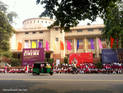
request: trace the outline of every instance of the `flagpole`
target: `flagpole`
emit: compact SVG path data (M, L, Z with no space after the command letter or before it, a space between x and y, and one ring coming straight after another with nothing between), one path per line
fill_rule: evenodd
M62 50L61 49L61 39L60 41L60 61L61 61ZM61 63L62 62L60 62L60 63Z

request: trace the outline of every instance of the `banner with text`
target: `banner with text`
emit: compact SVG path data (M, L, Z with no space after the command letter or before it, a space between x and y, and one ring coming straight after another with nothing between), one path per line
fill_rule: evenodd
M92 63L93 61L93 53L72 53L71 55L70 53L69 60L69 64L75 64L79 66L81 63Z
M22 61L22 65L24 65L24 66L28 64L29 65L31 65L36 62L44 62L45 55L44 52L44 48L30 48L26 49L23 49Z

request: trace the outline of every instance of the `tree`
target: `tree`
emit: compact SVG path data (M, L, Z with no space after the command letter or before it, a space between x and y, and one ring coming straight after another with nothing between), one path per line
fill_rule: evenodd
M117 48L122 47L123 49L123 36L122 38L123 34L123 7L122 7L121 8L119 4L121 4L121 7L123 5L123 3L121 0L120 2L119 1L115 7L111 7L107 9L107 13L105 17L107 18L104 19L105 29L103 33L104 36L108 42L110 41L110 37L112 37L116 40L115 41L113 48ZM116 42L117 42L118 39L118 43L122 45L121 46L117 46Z
M4 13L7 17L10 24L11 23L12 24L13 23L13 19L17 17L17 14L16 13L12 11L8 13L7 10L7 5L0 1L0 11Z
M89 19L93 21L95 20L97 16L99 16L103 18L105 18L106 13L108 8L113 6L110 5L114 5L115 7L115 2L120 0L37 0L38 5L40 2L43 6L44 5L45 10L44 11L40 16L47 16L51 18L55 17L55 21L56 20L52 26L51 24L51 28L53 26L60 26L60 28L65 29L63 30L67 31L71 28L70 27L76 26L79 22L81 20Z
M4 13L0 12L0 23L1 21L0 28L0 49L7 51L9 50L9 40L12 35L12 34L14 31L11 25L10 25L6 16Z
M0 1L0 58L1 60L3 56L11 57L9 56L11 55L8 56L7 54L11 53L9 51L10 48L9 45L10 47L9 42L10 38L14 32L14 30L10 24L12 21L11 16L12 18L12 15L10 16L11 13L7 13L7 8L5 4Z

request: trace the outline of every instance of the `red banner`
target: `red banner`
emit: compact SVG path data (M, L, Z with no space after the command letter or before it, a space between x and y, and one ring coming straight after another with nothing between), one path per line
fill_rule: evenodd
M110 40L110 45L112 49L113 46L114 40L115 39L111 37Z
M93 53L72 53L71 55L70 53L69 60L69 64L76 64L78 66L83 63L92 63L93 61Z

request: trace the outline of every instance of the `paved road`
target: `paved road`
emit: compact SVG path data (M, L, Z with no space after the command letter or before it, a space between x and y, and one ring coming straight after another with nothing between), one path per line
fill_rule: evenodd
M33 76L33 75L29 73L30 74L23 74L9 73L1 73L0 76L0 80L42 80L40 79L45 80L64 80L69 81L67 80L72 81L70 80L78 81L76 80L81 81L90 81L88 80L93 81L91 80L98 81L104 81L102 80L107 81L113 81L111 80L116 81L123 81L123 74L55 74L51 76L48 74L42 74L39 76Z
M123 76L121 73L120 75L114 74L78 74L72 75L74 74L54 74L53 76L47 75L33 76L30 74L0 74L0 93L123 93Z

